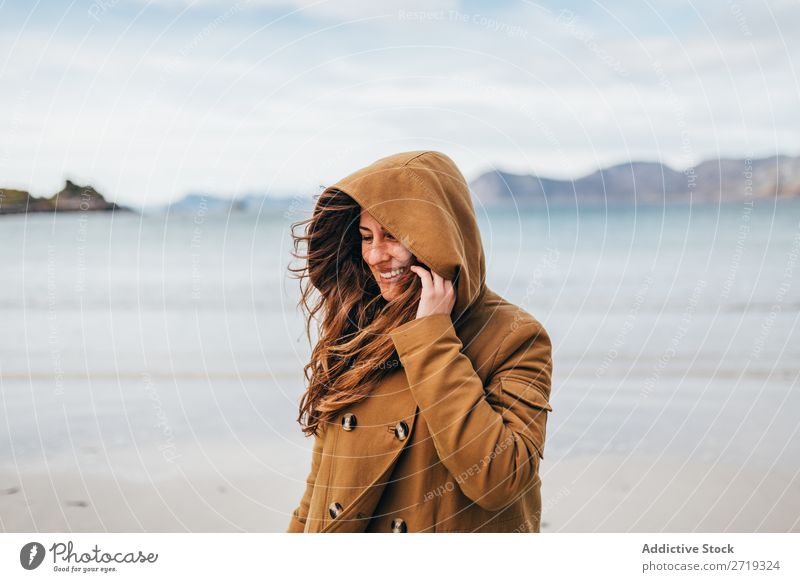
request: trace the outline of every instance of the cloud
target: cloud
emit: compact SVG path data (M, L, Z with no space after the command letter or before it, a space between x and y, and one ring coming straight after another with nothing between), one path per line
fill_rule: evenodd
M366 3L360 0L242 0L236 4L250 10L268 9L277 10L293 10L308 18L337 20L342 19L358 19L366 17L391 14L415 9L407 0L377 0ZM231 5L224 0L139 0L169 8L190 7L196 9L215 9ZM431 0L417 4L416 10L428 12L455 9L459 3L454 0Z
M796 66L799 43L787 34L797 23L797 5L779 3L770 14L730 2L699 12L691 4L677 3L660 9L605 6L607 11L572 9L570 20L557 6L441 3L415 11L403 3L381 2L360 13L354 3L254 2L241 6L218 2L186 3L161 0L153 6L124 2L109 6L98 23L88 17L85 4L74 14L55 4L48 7L52 14L20 14L7 25L20 25L20 37L0 34L0 49L8 56L2 76L6 89L0 96L1 120L0 168L5 186L25 187L37 193L53 193L66 175L104 187L107 194L129 204L171 198L199 189L233 192L273 187L280 191L311 190L391 151L432 147L453 152L469 178L491 166L568 178L623 159L660 159L679 165L713 156L799 151Z

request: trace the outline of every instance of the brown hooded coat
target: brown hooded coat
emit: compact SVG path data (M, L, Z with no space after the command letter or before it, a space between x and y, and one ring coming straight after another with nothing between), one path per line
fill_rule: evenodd
M485 287L485 259L470 193L464 177L449 157L437 151L409 151L383 158L339 181L334 187L348 194L429 268L452 281L457 275L455 307L450 315L431 315L402 324L390 332L402 366L386 377L368 398L346 408L316 438L305 490L287 528L289 532L539 532L541 513L540 460L543 456L551 383L551 344L546 331L534 317Z

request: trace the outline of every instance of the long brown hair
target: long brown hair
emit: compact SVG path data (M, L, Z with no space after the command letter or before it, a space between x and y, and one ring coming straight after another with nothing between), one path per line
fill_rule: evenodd
M292 224L293 256L304 262L301 267L289 269L300 282L301 295L298 305L305 314L307 338L310 344L312 319L317 322L318 341L313 347L310 360L303 368L308 386L301 400L297 419L306 435L316 434L319 428L324 429L342 409L367 397L374 386L383 378L397 369L400 363L388 331L414 318L421 290L421 283L416 275L408 277L400 294L394 300L386 301L361 253L361 236L358 230L361 206L347 194L335 188L328 188L315 197L316 203L311 217ZM297 235L295 229L304 229ZM304 244L306 253L300 251ZM390 233L396 237L401 233Z

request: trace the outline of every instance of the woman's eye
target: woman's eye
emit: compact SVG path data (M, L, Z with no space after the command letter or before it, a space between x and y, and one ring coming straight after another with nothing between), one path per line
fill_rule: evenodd
M372 240L372 238L370 237L362 237L361 241L368 242Z

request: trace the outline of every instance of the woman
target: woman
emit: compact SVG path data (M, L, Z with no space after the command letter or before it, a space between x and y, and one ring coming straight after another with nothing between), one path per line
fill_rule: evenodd
M288 532L539 532L541 507L539 463L543 455L551 376L551 343L537 319L485 287L485 259L468 185L451 159L438 151L412 151L385 157L351 174L319 195L312 217L293 225L295 256L304 260L304 267L291 270L299 274L309 342L311 322L319 314L317 342L304 372L309 384L301 402L298 420L315 442L305 492L289 523ZM294 235L297 226L306 226L303 235ZM305 244L306 254L296 252Z

